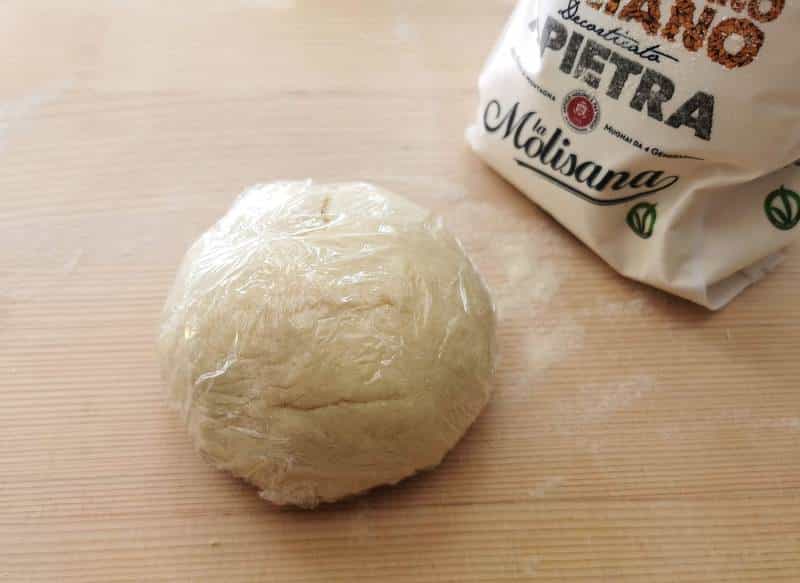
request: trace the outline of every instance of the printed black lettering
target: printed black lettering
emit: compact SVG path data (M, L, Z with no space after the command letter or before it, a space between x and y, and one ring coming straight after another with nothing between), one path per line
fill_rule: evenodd
M595 186L595 190L602 191L613 181L615 182L611 185L612 189L617 190L624 188L627 184L630 177L629 173L624 171L616 172L609 169L599 183Z
M574 65L580 46L585 38L580 33L573 33L570 37L563 59L560 66L560 70L566 74L570 74Z
M698 92L685 103L674 113L669 117L665 123L671 127L677 128L682 126L686 126L694 129L696 137L706 140L710 140L713 126L714 98L713 96L703 92Z
M575 171L575 176L578 181L585 183L592 187L595 187L595 182L604 169L596 163L591 161L580 164Z
M638 111L642 111L644 105L647 104L647 113L649 117L660 121L663 119L662 104L672 98L675 88L673 82L666 77L648 68L644 74L641 80L634 96L630 103L630 107Z
M583 50L574 74L577 79L583 76L583 80L591 87L595 88L599 88L600 78L598 75L603 73L604 69L604 61L609 59L612 50L591 40L588 40ZM597 57L604 60L598 60Z
M664 190L678 181L679 177L666 175L660 170L646 170L639 172L632 181L630 172L607 169L594 160L581 160L577 152L571 151L572 143L561 128L549 129L546 121L532 110L520 115L520 105L518 101L505 110L498 100L492 100L487 103L483 114L484 126L489 134L496 134L503 140L510 140L516 150L525 155L514 159L517 164L548 179L579 198L598 205L612 205L625 203ZM606 123L605 129L628 141L630 138ZM587 185L590 190L584 193L580 185ZM609 197L609 190L618 194Z
M543 56L546 49L550 49L556 51L561 50L565 45L567 38L567 28L552 17L548 16L540 36L540 56Z
M607 90L607 95L615 99L619 98L630 75L640 75L643 69L643 65L627 59L614 52L608 60L617 67Z

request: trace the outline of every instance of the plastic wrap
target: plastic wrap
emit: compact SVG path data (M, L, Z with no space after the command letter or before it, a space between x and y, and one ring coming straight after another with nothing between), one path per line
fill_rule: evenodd
M212 464L254 484L272 502L310 507L384 484L393 483L421 469L436 466L474 420L488 400L493 366L495 315L488 291L456 239L446 230L440 218L402 198L365 183L319 185L310 181L275 183L253 187L241 195L227 214L189 248L163 311L158 350L170 401L181 413L195 446Z

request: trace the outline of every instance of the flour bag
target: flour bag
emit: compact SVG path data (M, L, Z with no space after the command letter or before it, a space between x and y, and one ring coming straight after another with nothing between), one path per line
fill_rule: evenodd
M577 0L521 0L481 73L478 118L466 133L471 146L489 164L623 274L714 309L720 308L777 264L782 251L800 232L800 4L781 0Z

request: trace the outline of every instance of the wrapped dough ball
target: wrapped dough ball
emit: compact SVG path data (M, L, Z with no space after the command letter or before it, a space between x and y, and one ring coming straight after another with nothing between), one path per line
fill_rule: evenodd
M474 420L488 401L493 364L495 321L493 307L486 287L460 246L435 215L400 197L365 183L322 185L308 181L275 183L253 187L241 195L229 212L188 250L164 309L159 338L159 354L170 401L181 412L195 446L209 462L259 487L262 497L275 503L310 507L400 480L420 470L436 466Z

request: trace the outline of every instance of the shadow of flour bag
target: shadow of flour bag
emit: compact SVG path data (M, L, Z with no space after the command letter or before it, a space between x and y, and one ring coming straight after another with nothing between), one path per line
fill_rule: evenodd
M800 55L800 3L779 0L521 0L480 76L480 105L477 119L467 133L468 141L482 158L623 274L714 309L723 306L777 263L780 251L800 234Z

